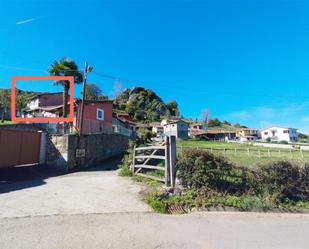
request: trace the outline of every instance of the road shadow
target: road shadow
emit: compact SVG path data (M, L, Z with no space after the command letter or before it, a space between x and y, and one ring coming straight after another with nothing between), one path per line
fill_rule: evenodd
M45 165L30 165L28 166L15 167L7 168L0 168L0 194L14 191L26 188L36 187L47 183L43 179L45 179L50 177L57 176L65 174L65 172L61 172Z
M76 172L85 171L107 171L118 170L118 165L122 162L123 154L106 160L98 165L90 167L84 168L81 167L70 171L69 172L61 170L61 169L45 165L34 165L17 167L5 168L0 168L0 194L16 191L27 188L31 188L39 186L46 184L45 178L55 177Z

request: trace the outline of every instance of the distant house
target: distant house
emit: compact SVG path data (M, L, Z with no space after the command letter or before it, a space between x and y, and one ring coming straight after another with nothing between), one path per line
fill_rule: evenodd
M278 141L282 141L293 142L297 141L298 137L297 129L293 128L282 127L278 126L274 126L269 128L261 130L261 134L262 140L267 141L265 140Z
M128 113L122 112L118 112L114 114L115 121L113 122L117 123L117 125L119 120L122 123L118 123L120 124L125 124L125 127L131 129L134 133L136 130L137 125L136 122L135 123L133 119ZM118 120L117 122L116 119Z
M191 137L198 137L203 135L207 130L208 129L207 126L203 125L199 123L192 123L194 124L190 124L189 129L189 133L187 134Z
M239 128L241 129L237 129L236 134L236 138L240 140L242 142L254 141L255 140L258 138L258 131L257 129L249 128Z
M181 119L177 120L162 120L161 125L163 128L164 135L171 136L176 136L176 138L185 139L189 138L188 137L189 123Z
M152 124L152 131L155 135L156 134L157 137L162 137L164 134L164 129L162 125L160 124Z
M202 137L208 140L219 141L223 141L234 140L236 137L236 131L217 130L216 130L209 130L205 132L204 133L199 135L198 137Z
M27 116L30 117L57 117L62 116L63 100L63 93L61 92L58 92L54 93L42 93L35 96L31 98L27 104Z
M136 124L127 113L127 115L124 115L124 113L116 113L114 114L113 115L112 123L113 125L113 132L119 134L134 138L136 134Z
M112 113L113 101L111 100L86 100L84 101L83 122L83 127L82 134L107 133L113 133L112 117ZM74 116L75 116L73 124L78 130L80 126L81 112L81 108L82 100L75 100L75 111Z

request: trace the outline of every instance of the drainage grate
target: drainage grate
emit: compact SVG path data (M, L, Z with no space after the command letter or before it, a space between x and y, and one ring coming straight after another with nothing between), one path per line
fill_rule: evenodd
M167 212L170 214L183 214L187 213L187 211L184 206L185 205L179 204L169 204L167 207Z

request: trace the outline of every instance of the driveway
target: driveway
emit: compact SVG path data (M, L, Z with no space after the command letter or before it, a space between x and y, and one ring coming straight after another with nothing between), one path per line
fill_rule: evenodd
M149 208L139 197L139 192L143 190L142 186L127 179L118 176L115 170L104 170L112 167L113 161L100 167L87 171L56 176L34 168L14 169L14 178L10 172L0 172L0 248L13 249L17 248L21 249L36 248L40 249L125 248L174 248L237 249L307 249L309 242L309 215L301 214L276 214L216 212L184 215L162 215L151 212Z
M17 175L17 179L12 179L8 182L0 182L0 218L9 217L21 217L47 215L62 215L83 214L96 213L147 212L151 210L140 198L138 193L142 190L142 186L133 182L129 178L119 177L115 170L106 170L106 165L100 167L94 168L89 171L78 172L64 175L49 177L41 174L37 174L38 170L26 168L12 169ZM114 160L107 163L113 164Z

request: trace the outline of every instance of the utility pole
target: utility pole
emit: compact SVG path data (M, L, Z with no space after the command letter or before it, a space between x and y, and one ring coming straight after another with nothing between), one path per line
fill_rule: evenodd
M87 78L87 74L92 71L92 67L87 65L89 64L86 62L85 61L83 76L83 85L82 96L82 100L80 114L80 120L79 135L82 135L83 124L84 108L85 96L86 82Z

